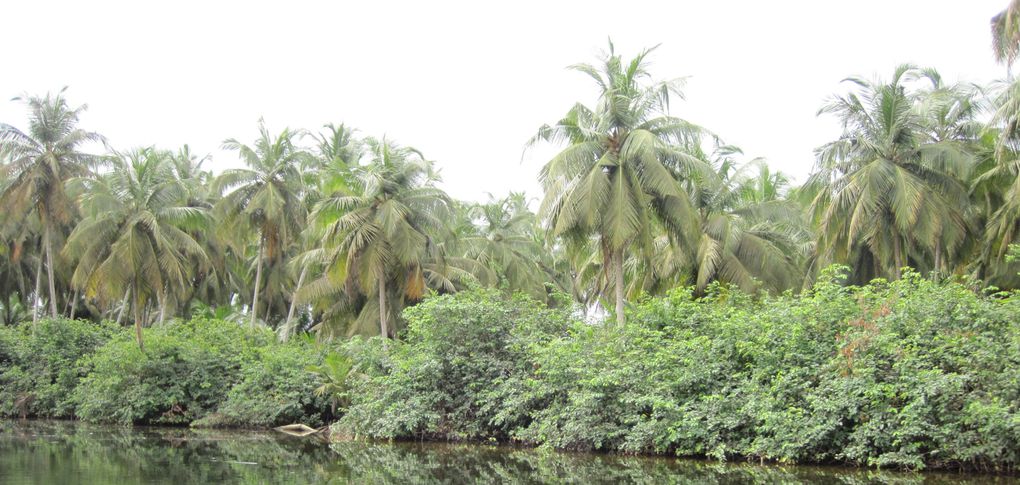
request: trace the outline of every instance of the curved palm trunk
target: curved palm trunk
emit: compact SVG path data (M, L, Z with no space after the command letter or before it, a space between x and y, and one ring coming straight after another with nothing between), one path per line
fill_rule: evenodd
M378 277L378 296L380 320L380 326L381 336L388 339L388 317L386 309L386 290L385 279L382 277Z
M49 224L44 224L44 241L47 263L46 261L50 302L51 317L56 318L58 315L57 307L52 254L52 244Z
M257 317L257 310L260 286L261 282L264 245L264 238L260 237L256 275L254 291L252 302L250 324L251 328L255 326Z
M289 337L292 331L290 327L292 322L297 304L297 295L301 288L302 288L303 282L306 276L308 268L306 264L302 269L295 289L292 296L285 325L287 331L284 335L285 342Z
M615 306L617 323L620 328L624 327L626 322L624 310L625 301L624 294L623 253L623 248L614 251L613 271L615 279Z

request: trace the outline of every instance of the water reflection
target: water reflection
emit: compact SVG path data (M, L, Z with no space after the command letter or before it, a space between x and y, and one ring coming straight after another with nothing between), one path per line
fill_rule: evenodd
M469 445L449 445L408 443L382 444L356 442L327 444L312 438L294 438L274 433L154 428L115 428L65 422L0 422L0 484L81 484L288 483L545 483L732 484L759 483L778 484L824 483L867 484L1020 483L1014 478L1002 477L899 473L835 468L757 466L655 458L580 454Z

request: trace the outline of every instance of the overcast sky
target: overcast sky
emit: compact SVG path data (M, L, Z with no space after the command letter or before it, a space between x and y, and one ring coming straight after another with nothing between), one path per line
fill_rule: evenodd
M689 76L685 102L674 103L672 113L711 129L752 157L760 157L802 182L813 164L813 148L839 135L837 123L814 115L826 96L841 90L840 80L850 75L889 76L896 64L910 62L939 69L945 79L984 82L1004 76L1005 69L995 64L990 53L989 20L1008 0L704 1L637 1L373 2L63 2L18 0L4 3L0 42L5 48L0 77L0 121L25 126L24 105L6 100L23 93L40 94L67 86L70 103L90 105L81 125L104 134L116 149L150 145L173 149L187 142L195 152L212 154L215 170L239 164L234 154L219 150L224 138L254 139L260 116L274 133L285 127L317 129L326 122L348 123L365 135L386 136L402 144L415 146L439 164L446 189L454 197L477 200L517 189L539 198L536 172L554 151L549 146L522 154L523 145L541 124L555 122L576 101L594 103L595 89L585 75L564 69L569 64L594 61L609 37L626 57L657 43L650 70L657 79Z

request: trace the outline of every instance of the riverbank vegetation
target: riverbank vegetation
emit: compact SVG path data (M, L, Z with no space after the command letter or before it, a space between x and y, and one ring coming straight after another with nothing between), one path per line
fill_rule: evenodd
M189 147L114 149L100 134L78 126L82 112L61 93L25 97L27 129L0 123L0 415L70 417L102 422L212 426L267 426L296 421L317 425L335 421L338 435L517 442L558 448L914 467L1014 469L1018 458L1020 334L1016 329L1020 216L1020 81L980 86L946 81L934 69L902 64L878 79L851 77L818 111L841 121L842 134L817 149L814 169L801 186L724 141L719 134L673 114L683 82L655 80L646 69L654 48L627 59L610 46L597 63L571 66L600 88L595 100L574 104L560 120L540 127L527 145L550 143L562 149L538 173L544 194L534 213L526 195L513 193L481 203L454 200L440 189L437 166L418 150L335 123L320 129L271 131L260 120L257 140L226 139L223 146L239 156L237 167L213 174ZM995 19L998 55L1010 63L1016 51L1012 9Z
M0 328L0 415L60 417L112 423L263 427L301 421L315 426L329 422L336 437L513 443L559 449L710 457L723 460L835 463L902 468L957 468L1007 472L1015 470L1020 448L1020 319L1020 298L1014 293L982 294L956 282L935 282L911 270L895 281L877 280L865 286L846 285L846 267L826 271L810 292L757 296L724 285L711 285L700 298L689 287L637 302L628 308L626 328L587 324L566 294L552 307L524 295L483 288L430 297L403 313L408 325L400 340L358 337L318 344L304 337L281 343L270 330L210 318L171 322L145 329L146 351L139 350L130 329L81 321L41 320L33 334L31 323Z

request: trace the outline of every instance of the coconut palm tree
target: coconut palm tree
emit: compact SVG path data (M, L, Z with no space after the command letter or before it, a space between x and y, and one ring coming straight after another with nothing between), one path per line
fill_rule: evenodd
M83 292L86 298L94 298L108 305L130 296L137 342L144 349L141 330L144 322L143 313L153 299L157 300L160 318L164 318L169 299L192 285L193 261L204 259L204 251L189 232L205 228L207 220L205 209L187 206L187 191L174 175L168 154L148 147L123 154L117 154L112 161L112 170L97 179L79 179L82 189L79 203L84 217L69 237L64 253L78 262L72 278L72 285Z
M539 226L536 215L529 210L524 193L511 193L506 198L496 199L490 194L489 202L482 204L472 204L465 207L463 213L465 230L460 232L456 237L466 258L476 261L487 270L480 280L497 280L510 291L522 291L539 300L547 299L547 284L556 285L558 279L547 273L548 266L544 256L546 251L539 236Z
M408 301L419 300L429 287L450 291L457 289L435 242L435 236L442 232L450 201L446 194L434 186L437 179L430 163L416 150L381 140L367 139L370 163L353 169L353 177L343 189L323 199L314 210L313 218L324 231L327 267L322 277L308 284L304 290L305 298L314 299L329 295L336 296L339 290L346 294L330 302L356 315L349 332L363 331L365 324L374 319L378 322L379 334L388 337L395 335L396 328L391 323Z
M88 108L84 105L72 109L64 97L65 88L55 95L49 94L43 97L27 96L14 99L25 102L29 109L29 128L26 133L10 125L0 123L0 157L8 160L1 168L7 181L0 192L0 203L7 211L27 217L32 213L39 220L42 232L40 254L45 254L51 317L57 317L57 300L54 253L58 240L63 238L62 228L72 222L75 216L75 206L65 189L64 184L72 178L86 175L98 158L81 151L85 144L104 140L100 135L78 128L80 114ZM41 271L36 273L37 287L41 277Z
M540 181L546 194L539 211L553 237L563 237L573 247L587 245L589 236L595 236L604 262L600 275L615 289L616 322L622 326L625 322L624 258L634 248L648 258L652 250L653 225L659 225L681 243L689 243L697 222L696 212L678 179L697 176L707 168L705 162L691 155L689 148L699 143L704 132L699 127L668 114L670 95L680 95L681 81L647 82L646 58L653 49L645 50L628 62L616 54L611 42L599 65L580 64L570 67L591 77L601 90L594 109L578 103L556 124L541 127L529 146L541 141L566 144L565 148L544 165L540 173Z
M740 167L733 156L741 152L734 147L721 147L715 158L716 176L691 185L687 190L692 193L699 213L701 234L697 245L688 251L682 247L674 248L686 257L680 258L691 262L691 272L697 291L703 291L712 280L735 284L748 292L763 287L777 292L797 287L803 279L802 264L805 256L806 244L810 237L799 207L784 197L790 185L788 180L781 172L772 172L763 159L754 159ZM665 269L673 265L661 264ZM670 254L668 250L659 254Z
M225 170L217 179L216 188L228 190L217 205L224 218L224 222L236 231L246 228L255 231L258 243L255 259L256 271L251 306L250 323L254 326L257 320L261 288L263 284L263 269L267 264L277 272L266 286L271 296L283 295L286 252L298 234L308 214L302 199L302 167L308 154L294 142L301 133L285 129L277 136L272 136L261 119L259 125L260 136L252 147L233 139L224 141L224 148L238 152L246 168ZM267 302L267 320L272 306Z
M1006 9L995 15L991 20L991 25L993 45L993 52L997 62L1004 63L1010 68L1020 51L1020 0L1011 0Z
M817 165L807 184L817 187L811 208L819 226L819 247L828 261L850 263L859 278L887 275L899 278L901 268L910 263L932 268L932 257L941 242L943 251L955 251L960 239L946 236L966 232L968 195L966 184L973 162L973 156L953 140L940 140L929 137L924 118L919 113L917 92L907 89L911 81L932 80L932 74L910 65L900 65L888 82L849 78L856 90L848 94L833 97L818 113L838 116L844 126L841 138L817 149Z

